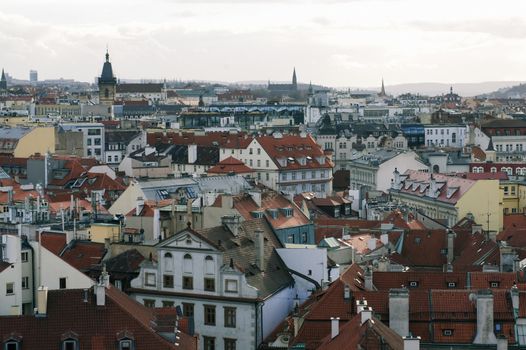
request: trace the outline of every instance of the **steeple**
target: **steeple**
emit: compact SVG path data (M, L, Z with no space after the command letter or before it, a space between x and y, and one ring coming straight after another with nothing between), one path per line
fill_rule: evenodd
M380 96L382 97L387 96L385 90L384 84L384 80L382 76L381 91L379 95Z
M109 53L106 49L105 60L101 75L98 80L99 92L99 103L106 105L112 105L115 99L116 91L117 80L113 74L112 65L109 59Z
M295 68L294 66L292 80L292 86L293 84L296 88L297 84L297 78Z
M4 69L2 69L1 77L0 82L0 90L7 90L7 82L6 77L4 71Z
M313 90L312 83L311 80L309 84L308 93L309 95L313 95Z

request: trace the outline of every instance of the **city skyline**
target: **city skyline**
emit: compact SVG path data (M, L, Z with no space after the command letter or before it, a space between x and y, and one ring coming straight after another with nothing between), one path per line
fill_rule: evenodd
M505 2L510 6L491 7L488 1L445 1L431 11L414 0L381 1L335 0L321 4L311 1L291 0L280 2L225 0L175 1L160 0L143 5L140 1L106 3L98 0L72 8L64 0L55 0L44 3L26 0L5 4L0 12L2 31L0 42L5 54L0 65L13 77L27 80L30 69L38 70L40 79L68 78L91 82L99 75L107 45L118 78L135 79L170 79L231 82L256 81L289 81L293 66L298 71L298 82L310 82L333 87L351 86L362 87L378 86L383 76L387 85L416 82L469 83L488 81L521 81L526 75L526 68L522 63L526 58L525 39L526 21L508 12L519 13L526 9L526 4L511 0Z

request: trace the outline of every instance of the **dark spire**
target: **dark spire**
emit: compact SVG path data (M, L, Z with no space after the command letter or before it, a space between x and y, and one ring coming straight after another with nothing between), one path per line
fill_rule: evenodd
M384 84L384 80L382 76L381 91L379 95L380 96L386 96L386 94Z
M2 69L1 77L1 81L6 81L5 72L4 74L4 69Z
M296 86L297 84L297 78L295 68L294 66L292 80L292 84Z
M109 55L108 51L106 51L105 58L105 62L104 62L102 71L101 75L99 79L99 83L105 83L116 84L116 79L113 74L112 65L110 61L109 60Z
M486 151L495 151L491 137L490 140L486 149Z
M310 80L308 91L309 95L313 95L313 90L312 83Z
M6 77L4 71L4 69L2 69L2 72L0 82L0 90L7 90L7 82Z

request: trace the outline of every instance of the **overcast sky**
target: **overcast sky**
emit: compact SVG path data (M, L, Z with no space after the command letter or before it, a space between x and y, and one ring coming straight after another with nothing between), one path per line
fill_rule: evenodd
M14 0L2 2L0 9L0 65L14 77L27 79L30 68L38 70L40 79L64 77L91 82L100 73L107 44L116 75L120 78L156 78L224 81L289 80L295 65L299 82L311 82L332 86L378 86L383 75L387 84L415 82L475 82L501 80L526 80L526 0L483 1L479 0L317 0L90 0Z

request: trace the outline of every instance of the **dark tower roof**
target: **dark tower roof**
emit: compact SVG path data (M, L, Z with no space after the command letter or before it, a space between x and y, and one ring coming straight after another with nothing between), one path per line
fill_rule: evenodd
M293 85L297 85L297 79L296 75L295 66L293 70L292 83Z
M2 69L1 77L1 81L6 81L5 72L4 74L4 69Z
M2 72L0 82L0 90L7 90L7 82L6 77L4 71L4 69L2 69Z
M110 53L106 52L106 60L104 63L101 76L99 79L99 83L111 83L115 84L116 82L116 78L114 77L111 63L109 60L109 54Z
M495 151L493 144L491 137L488 145L486 151Z
M382 77L381 91L379 95L380 96L387 96L386 91L385 93L384 80Z

